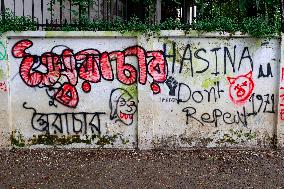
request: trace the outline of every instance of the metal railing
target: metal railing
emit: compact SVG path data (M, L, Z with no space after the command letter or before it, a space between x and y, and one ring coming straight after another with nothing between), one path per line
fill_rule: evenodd
M5 11L9 10L15 16L28 16L37 23L38 27L42 29L49 26L59 27L65 24L74 24L83 17L92 20L103 20L110 21L119 18L125 20L129 18L129 13L128 0L91 0L84 4L78 3L74 3L70 0L1 0L1 7L2 19L5 19Z

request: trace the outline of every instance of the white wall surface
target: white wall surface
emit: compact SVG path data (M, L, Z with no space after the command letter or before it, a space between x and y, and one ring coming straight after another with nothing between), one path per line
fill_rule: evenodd
M81 141L73 141L63 147L99 147L106 137L107 143L114 137L113 145L107 144L103 147L122 148L138 148L142 149L159 148L222 147L267 147L272 145L276 138L278 129L278 139L281 146L283 133L279 127L281 120L278 115L278 101L280 74L280 39L259 39L238 35L229 37L229 34L203 34L193 33L185 35L182 31L163 31L158 35L121 34L113 32L32 32L10 33L2 37L2 41L7 51L7 59L3 59L0 66L3 74L0 80L8 85L7 90L0 90L1 99L0 124L2 132L2 147L11 146L11 136L24 143L24 147L44 147L38 136L46 136L47 133L56 138L55 143L59 145L63 138L72 138L76 135L80 136ZM93 63L97 63L99 72L84 72L88 75L100 75L101 79L96 82L89 82L91 87L89 92L83 91L82 87L91 77L82 78L79 67L84 64L81 60L74 61L77 53L85 49L97 49ZM105 63L102 59L103 51L110 56L113 76L113 81L102 78ZM54 57L58 57L60 61L54 61L53 65L62 66L60 70L54 71L54 67L45 66L44 61L39 59L46 52L52 52ZM93 135L99 135L97 130L92 132L92 124L98 125L98 119L91 120L98 111L104 114L99 115L101 135L87 144L83 140ZM63 50L72 52L71 61L78 68L71 73L65 70L70 61L62 56ZM65 96L60 92L65 83L69 83L77 91L78 96L65 91ZM30 40L33 45L17 45L20 40ZM120 112L130 112L126 119L126 114L112 114L113 110ZM79 100L73 107L69 98ZM123 77L134 81L130 84L122 80ZM123 59L112 57L115 53ZM133 72L125 71L125 67L130 68ZM29 46L24 53L20 49ZM143 65L143 59L147 64L147 70ZM30 74L40 74L39 78ZM71 81L73 75L77 82ZM53 85L54 77L58 81ZM31 81L38 84L31 85ZM110 116L117 115L117 119ZM32 65L28 66L29 60Z

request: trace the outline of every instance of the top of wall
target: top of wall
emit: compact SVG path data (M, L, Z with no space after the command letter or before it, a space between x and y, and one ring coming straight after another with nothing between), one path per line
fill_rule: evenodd
M133 32L125 32L123 33L115 31L24 31L20 32L8 32L4 35L9 38L18 37L32 37L30 36L42 38L43 37L47 38L64 37L134 37L142 34L144 33L132 31ZM159 37L159 36L176 37L186 36L190 37L205 38L214 38L214 37L218 38L222 37L226 38L230 37L237 38L255 38L251 36L250 35L239 32L234 33L234 34L226 32L205 32L194 30L189 31L177 30L162 30L158 32L148 33L144 35L151 35ZM272 38L280 38L280 36L276 36L276 35Z

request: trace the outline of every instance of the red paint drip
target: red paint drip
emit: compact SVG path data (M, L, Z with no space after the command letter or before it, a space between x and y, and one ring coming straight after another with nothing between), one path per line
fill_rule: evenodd
M82 85L82 89L85 93L89 93L91 90L91 86L89 82L88 81L84 81Z
M151 90L152 90L154 94L156 94L160 93L161 89L160 91L160 86L156 83L152 83L151 86Z

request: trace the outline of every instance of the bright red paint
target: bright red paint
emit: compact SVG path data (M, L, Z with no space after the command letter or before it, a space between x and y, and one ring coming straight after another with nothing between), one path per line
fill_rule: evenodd
M79 99L77 91L75 87L65 82L55 95L55 99L62 104L68 107L75 108L77 106Z
M91 86L89 82L88 81L84 81L82 84L82 90L86 93L90 92L91 90Z
M91 92L91 83L96 83L100 82L102 78L108 81L114 80L116 74L117 80L126 85L136 84L138 82L143 85L145 85L148 79L148 74L152 79L151 89L155 95L161 92L158 83L164 83L167 77L167 64L162 51L147 51L139 46L135 46L129 47L121 51L105 52L101 53L95 49L84 49L76 53L71 49L67 47L63 50L61 54L57 54L52 52L46 52L39 56L37 55L32 55L25 51L32 46L33 42L29 40L22 40L17 42L12 49L12 55L16 58L22 58L19 70L20 75L25 84L31 87L45 87L56 91L54 98L55 100L68 107L76 107L79 101L79 97L76 87L79 78L83 80L82 89L85 92ZM126 57L133 57L137 58L137 63L133 62L126 62ZM113 73L115 69L117 73ZM53 87L57 85L57 89ZM60 85L58 90L58 84Z
M154 94L159 94L161 92L160 87L157 83L152 83L151 86L151 90L152 90Z
M250 72L244 75L240 75L235 78L229 77L227 77L228 80L230 84L229 93L229 94L231 101L238 105L241 105L245 103L250 97L251 96L254 89L254 82L252 78L252 71L250 71Z

